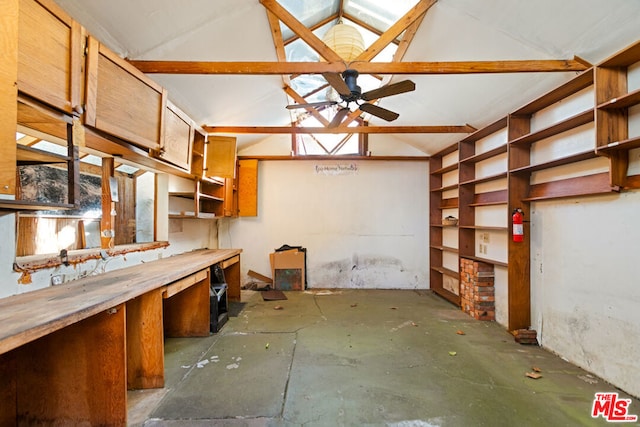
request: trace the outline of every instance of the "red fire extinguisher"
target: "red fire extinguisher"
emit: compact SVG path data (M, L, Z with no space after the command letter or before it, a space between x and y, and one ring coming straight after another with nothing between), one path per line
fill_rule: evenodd
M514 209L512 216L513 230L513 242L523 242L524 232L523 224L523 220L524 212L519 208Z

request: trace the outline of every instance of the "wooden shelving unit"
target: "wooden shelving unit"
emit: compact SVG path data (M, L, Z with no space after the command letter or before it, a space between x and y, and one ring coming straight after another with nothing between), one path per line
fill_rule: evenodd
M430 203L431 207L429 220L430 224L430 277L431 289L439 295L457 305L460 305L459 288L459 263L457 259L458 249L452 246L450 242L444 242L444 231L450 229L457 230L457 226L442 225L445 210L458 210L459 202L459 197L448 197L444 194L458 189L457 179L455 184L443 185L443 178L446 174L455 173L458 168L458 160L457 160L443 166L443 158L455 155L458 148L455 144L435 155L430 158ZM446 254L455 256L457 265L455 270L443 266Z
M610 57L595 67L596 105L595 113L596 131L596 149L597 153L608 157L610 162L610 185L616 187L625 187L627 183L627 173L629 161L629 150L640 147L640 136L630 136L628 124L629 120L629 108L640 104L640 89L629 91L628 71L629 67L640 62L640 40L634 44Z

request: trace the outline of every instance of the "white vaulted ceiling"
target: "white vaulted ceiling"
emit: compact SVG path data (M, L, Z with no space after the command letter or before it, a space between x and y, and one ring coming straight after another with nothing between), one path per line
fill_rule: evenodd
M402 60L408 62L532 60L572 60L576 56L593 65L640 39L640 0L438 0L426 13ZM116 53L131 60L243 62L277 62L278 58L265 6L257 0L57 0L59 5ZM574 76L576 71L566 72L545 72L470 74L421 74L390 76L392 82L409 79L417 83L415 91L381 99L379 106L400 113L393 126L470 125L478 129L491 123ZM297 113L284 107L293 102L282 89L287 79L279 75L217 75L149 74L167 89L170 99L202 126L290 126ZM384 31L399 17L416 4L417 0L390 2L386 0L278 0L280 4L309 28L341 10ZM429 155L460 139L464 134L390 134L370 135L370 139L386 153ZM238 134L239 151L254 154L289 154L291 135ZM318 61L317 56L309 58L305 50L297 51L288 46L287 61ZM372 127L390 125L375 117L364 117ZM320 38L329 24L313 29ZM282 26L285 40L294 33ZM389 10L389 3L398 3L399 11ZM301 95L306 85L298 84Z

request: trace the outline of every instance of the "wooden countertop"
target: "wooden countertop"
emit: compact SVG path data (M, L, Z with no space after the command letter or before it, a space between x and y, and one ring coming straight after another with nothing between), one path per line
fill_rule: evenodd
M67 326L119 305L146 293L242 253L241 249L219 249L217 250L201 250L178 255L81 279L63 284L0 299L0 355L29 342Z

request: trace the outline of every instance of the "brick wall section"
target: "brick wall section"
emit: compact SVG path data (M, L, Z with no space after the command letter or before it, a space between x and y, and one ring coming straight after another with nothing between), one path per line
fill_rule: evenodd
M473 318L478 320L495 321L495 299L494 276L494 265L486 263L463 258L460 258L460 286L461 308Z

